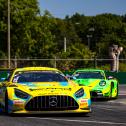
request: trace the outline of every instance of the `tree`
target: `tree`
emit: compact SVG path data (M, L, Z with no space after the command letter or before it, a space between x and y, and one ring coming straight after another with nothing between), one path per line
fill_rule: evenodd
M6 0L1 0L0 3L0 50L2 53L3 55L4 53L4 57L7 52L7 4L5 3L8 3L4 1Z
M37 0L29 0L31 1L23 0L15 0L11 1L11 32L11 57L14 57L16 55L18 57L27 57L28 55L30 43L31 45L34 41L33 39L32 41L31 31L32 33L31 28L36 20L36 17L39 13L38 3Z

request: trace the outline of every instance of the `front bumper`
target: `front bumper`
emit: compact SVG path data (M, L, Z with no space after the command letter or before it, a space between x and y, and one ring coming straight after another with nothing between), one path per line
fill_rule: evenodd
M19 100L12 101L13 105L11 103L12 107L11 105L12 108L10 108L10 112L8 113L25 113L32 114L33 113L37 114L38 112L38 114L42 113L40 114L49 113L82 113L80 112L84 113L88 113L91 112L91 103L90 99L85 99L83 98L81 99L77 102L73 97L67 96L60 96L56 95L58 96L37 96L32 98L27 101L23 101L19 99Z
M91 113L92 112L91 107L87 107L89 108L86 108L82 110L82 109L73 110L69 110L65 111L67 110L63 111L26 111L25 109L23 110L14 111L11 113L16 114L61 114L70 113L70 114L74 113L72 114L77 113Z
M102 98L103 97L103 93L100 91L91 91L90 94L91 94L91 98Z
M91 98L108 98L110 94L108 93L110 92L103 93L103 92L99 90L94 90L96 91L90 91Z

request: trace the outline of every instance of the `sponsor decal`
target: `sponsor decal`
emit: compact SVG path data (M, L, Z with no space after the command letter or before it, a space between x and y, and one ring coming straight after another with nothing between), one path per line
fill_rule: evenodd
M80 106L88 106L88 99L81 99L80 102Z
M81 103L86 102L89 100L87 99L81 99L80 103L81 101Z
M80 103L80 106L88 106L88 103L86 102L82 103Z
M14 100L13 103L15 105L20 105L24 104L24 101L18 100Z
M41 90L46 91L50 91L51 89L51 92L62 90L60 91L71 91L73 89L69 88L31 88L28 90L33 91Z

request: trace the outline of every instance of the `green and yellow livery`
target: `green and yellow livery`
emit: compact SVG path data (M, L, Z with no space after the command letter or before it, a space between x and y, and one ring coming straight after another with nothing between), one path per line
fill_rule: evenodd
M111 76L107 77L104 70L94 69L80 69L76 70L73 74L71 78L80 85L87 86L89 87L92 99L93 98L117 98L118 96L118 83L117 79L116 79Z

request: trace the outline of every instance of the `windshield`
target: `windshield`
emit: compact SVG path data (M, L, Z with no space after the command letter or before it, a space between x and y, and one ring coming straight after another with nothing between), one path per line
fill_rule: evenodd
M77 79L89 79L87 78L96 79L105 79L104 75L100 72L79 72L74 75L76 78Z
M53 81L58 82L67 82L67 80L63 74L59 73L57 73L49 71L22 71L24 72L20 72L16 73L13 79L13 82L19 83L22 82L55 82Z

